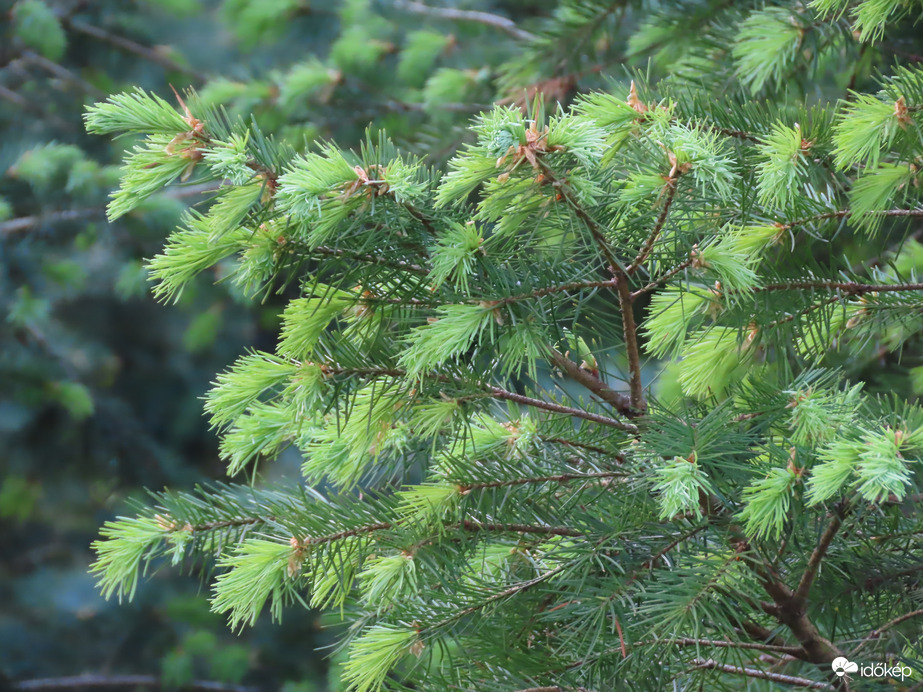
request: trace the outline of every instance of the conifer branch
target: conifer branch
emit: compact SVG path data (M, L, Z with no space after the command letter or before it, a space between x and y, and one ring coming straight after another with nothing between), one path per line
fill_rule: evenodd
M582 206L568 187L565 180L558 178L554 171L538 157L536 162L546 181L555 186L579 218L583 221L606 260L616 283L630 373L629 384L631 406L641 413L646 409L641 378L640 357L633 311L633 304L630 289L628 285L628 270L609 246L604 230Z
M199 533L229 528L269 523L275 521L275 517L246 517L193 524L176 525L171 528L172 531L185 531L191 533ZM168 518L164 517L165 522Z
M528 41L534 40L537 36L519 28L511 19L481 11L463 10L452 8L432 7L423 3L412 0L395 0L393 7L414 13L452 21L464 21L478 23L496 28L519 40Z
M21 54L23 59L41 68L63 81L68 82L77 86L83 91L97 98L102 98L106 96L106 93L94 85L90 83L72 71L53 61L31 50L26 50Z
M809 689L830 690L836 689L831 684L794 676L770 672L756 669L723 664L711 659L696 658L692 662L695 669L715 669L726 673L742 675L748 677Z
M770 328L784 324L795 320L795 319L832 304L840 302L842 298L839 294L823 301L814 304L796 313L792 313L767 324L764 328Z
M638 430L635 425L580 409L542 400L512 392L496 386L484 385L484 393L496 398L547 411L564 414L634 433ZM321 364L322 370L329 374L344 374L349 375L403 377L407 375L405 370L397 368L346 368ZM446 382L457 382L456 378L434 374L423 377Z
M536 525L516 524L483 523L472 520L465 520L456 526L471 532L484 531L506 533L539 534L569 537L584 537L585 532L568 527Z
M569 527L521 524L482 523L474 520L465 520L461 522L446 525L446 529L457 529L472 532L514 533L563 536L570 537L584 537L585 532ZM329 534L318 536L309 536L303 539L293 539L292 546L298 548L328 544L348 538L394 529L400 526L401 522L377 522Z
M872 592L880 586L904 577L916 574L917 573L923 571L923 561L921 563L904 569L886 573L880 573L874 576L868 578L861 584L846 591L846 593L851 593L857 591L865 591Z

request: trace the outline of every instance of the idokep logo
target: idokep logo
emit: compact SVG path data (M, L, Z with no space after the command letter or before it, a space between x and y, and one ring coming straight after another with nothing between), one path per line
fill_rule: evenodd
M836 657L831 664L833 670L837 676L842 677L849 673L858 673L861 677L898 679L903 681L914 673L910 667L900 665L892 666L880 663L876 664L869 664L860 666L858 663L850 661L844 657Z
M836 657L831 664L833 670L839 677L843 677L847 673L853 673L858 672L858 664L850 661L844 657Z

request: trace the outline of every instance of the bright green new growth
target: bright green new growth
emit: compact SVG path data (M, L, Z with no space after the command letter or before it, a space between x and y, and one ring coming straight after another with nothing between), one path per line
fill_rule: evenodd
M157 298L171 301L213 267L250 298L285 297L275 352L250 351L217 377L205 404L231 476L245 471L253 484L157 494L150 509L105 526L94 569L104 595L130 596L147 561L208 557L218 566L210 604L236 627L252 624L266 607L277 620L295 603L328 610L342 621L348 689L613 689L772 689L780 674L820 690L838 683L829 663L863 641L867 658L920 663L921 620L916 616L923 410L909 396L899 358L920 359L923 255L907 237L923 215L918 172L923 145L923 70L914 65L840 101L784 99L781 90L790 74L825 70L844 51L860 51L838 4L817 4L828 20L802 6L737 9L676 50L679 77L621 82L608 93L583 94L572 108L498 105L479 115L443 172L374 133L355 152L322 142L301 155L188 99L188 113L138 90L89 109L89 131L147 137L131 155L109 213L123 215L164 184L186 176L217 187L211 206L189 214L148 266ZM259 471L284 453L300 460L302 479L265 489ZM412 35L404 54L432 63L447 44L422 30ZM559 9L553 29L567 36L597 16L580 3ZM423 89L433 103L473 76L437 72ZM291 75L293 89L321 89L330 75L308 62ZM369 29L367 52L336 54L354 70L374 64L382 39ZM876 35L880 14L866 2L856 6L859 34ZM677 21L664 6L643 30L665 36ZM723 76L731 85L684 78L695 68ZM403 56L399 69L412 81L415 62ZM536 45L554 46L552 28Z

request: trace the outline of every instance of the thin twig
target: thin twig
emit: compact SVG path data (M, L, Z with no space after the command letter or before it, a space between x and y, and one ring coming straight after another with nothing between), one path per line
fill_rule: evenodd
M696 646L753 650L777 652L795 656L804 653L800 647L778 645L754 642L737 642L726 640L718 640L687 638L679 638L636 643L631 646L638 646L662 644L676 645L681 647Z
M536 39L535 35L521 29L510 19L500 16L485 12L477 11L462 10L451 8L432 7L423 3L412 0L395 0L394 4L395 8L440 19L455 21L466 21L478 23L496 28L519 40L530 41Z
M638 433L637 426L608 417L555 403L529 397L505 390L498 387L489 387L489 392L493 397L531 407L572 416L622 430L632 433Z
M598 288L615 288L617 284L617 279L607 279L609 280L589 281L577 281L555 286L544 287L528 293L503 298L497 301L497 305L502 305L532 299L539 298L557 293L576 291Z
M592 452L616 459L620 463L625 463L625 457L621 454L601 447L563 438L554 437L538 436L544 442L563 445L577 448Z
M875 292L895 292L918 291L923 290L923 283L887 284L867 284L855 282L815 281L795 281L767 285L753 288L753 292L767 292L789 290L821 289L826 290L836 290L855 295L860 295Z
M732 674L736 674L745 676L809 689L834 690L833 686L828 683L820 682L794 676L768 672L763 670L734 666L720 663L711 659L703 659L697 658L692 661L694 668L701 669L713 669Z
M562 474L538 477L518 478L509 480L467 484L459 487L463 495L472 491L485 489L552 482L561 483L576 480L589 480L614 478L628 475L623 472L607 471L609 472Z
M827 220L837 218L842 218L850 215L852 211L848 209L827 212L785 223L776 223L780 231L789 230L795 227L818 221ZM870 215L878 215L890 217L923 217L923 209L892 209L879 211L869 212Z
M793 595L796 600L801 603L805 602L819 570L820 565L837 533L842 525L843 519L848 509L844 506L838 506L834 511L833 516L810 557L804 572Z
M676 192L676 177L671 177L667 179L667 190L666 197L661 212L658 217L654 227L645 242L638 254L625 272L629 276L633 275L648 258L662 232L674 200Z
M631 293L631 297L633 301L639 296L652 290L687 268L693 264L694 260L692 257L674 267L663 275L652 281L640 289Z
M133 54L158 65L168 70L179 72L189 75L201 82L207 81L208 76L194 68L183 65L177 62L155 49L98 27L86 24L80 21L66 17L62 17L62 23L69 29L92 37L109 44L126 52Z

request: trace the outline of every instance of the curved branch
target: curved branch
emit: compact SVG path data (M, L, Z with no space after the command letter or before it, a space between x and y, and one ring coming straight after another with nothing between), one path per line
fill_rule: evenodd
M904 614L891 620L880 627L872 631L863 639L851 653L850 656L854 656L859 651L867 644L878 637L887 630L903 622L919 616L923 615L923 608Z

